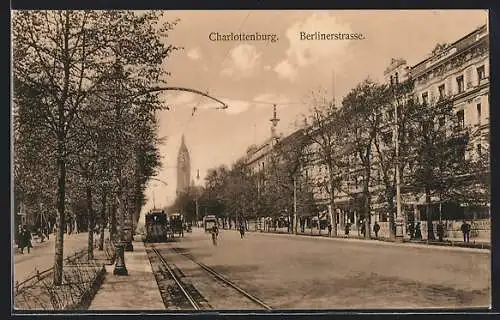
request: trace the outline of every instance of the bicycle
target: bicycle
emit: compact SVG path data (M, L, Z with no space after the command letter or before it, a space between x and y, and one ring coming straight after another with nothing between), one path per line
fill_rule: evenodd
M216 246L217 246L217 234L214 232L212 232L212 237L213 245Z

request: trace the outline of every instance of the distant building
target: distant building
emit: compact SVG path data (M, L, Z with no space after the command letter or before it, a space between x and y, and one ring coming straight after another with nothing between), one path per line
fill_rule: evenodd
M179 195L184 192L186 192L190 185L191 181L191 172L190 157L189 152L185 143L184 134L181 139L181 143L178 154L177 161L177 183L176 194Z

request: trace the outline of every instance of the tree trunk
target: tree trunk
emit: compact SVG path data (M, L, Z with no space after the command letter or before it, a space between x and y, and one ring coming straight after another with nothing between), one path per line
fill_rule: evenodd
M103 191L102 199L101 216L100 232L99 245L98 247L100 252L104 250L104 238L105 234L106 216L106 208L107 196L107 192Z
M334 193L333 188L331 188L330 193L330 202L332 218L332 236L336 237L338 235L337 226L337 218L335 204L335 197Z
M110 215L111 213L110 220L110 238L112 241L116 241L117 233L117 211L116 198L115 198L111 207L111 210Z
M92 204L92 191L90 186L87 186L86 189L87 206L88 214L88 251L87 249L88 256L88 260L92 260L94 258L93 255L93 244L94 218Z
M369 188L368 186L369 180L365 178L363 190L364 188L364 210L365 232L365 239L370 239L371 237L371 227L370 229L371 223L370 200Z
M389 234L391 239L394 239L395 237L395 214L396 208L394 204L393 196L392 192L391 194L388 194L386 199L389 209Z
M426 187L425 192L427 220L427 232L428 236L427 237L428 240L435 240L434 230L432 221L431 204L431 200L430 189Z
M57 286L62 285L63 261L64 256L63 245L64 241L65 221L65 185L66 171L64 154L64 143L60 137L59 140L59 153L57 162L58 166L59 175L58 180L58 206L59 224L57 227L56 239L55 244L55 254L54 269L53 284Z

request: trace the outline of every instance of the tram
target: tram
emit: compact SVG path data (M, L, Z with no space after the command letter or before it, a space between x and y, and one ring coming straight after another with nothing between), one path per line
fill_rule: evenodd
M217 219L215 215L208 215L203 218L203 224L205 232L210 232L213 227L214 226L218 224Z
M183 236L184 226L184 218L182 214L180 213L172 213L169 218L170 226L172 234L172 235L179 234L179 236Z
M149 212L145 215L146 237L145 242L162 242L166 241L170 238L171 234L171 229L167 213L163 210L154 209Z

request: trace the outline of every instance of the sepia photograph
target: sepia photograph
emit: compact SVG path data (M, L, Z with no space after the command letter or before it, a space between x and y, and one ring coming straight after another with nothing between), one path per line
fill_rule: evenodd
M13 313L75 312L224 312L408 310L487 310L491 308L490 32L488 10L11 10L11 177L11 304Z

